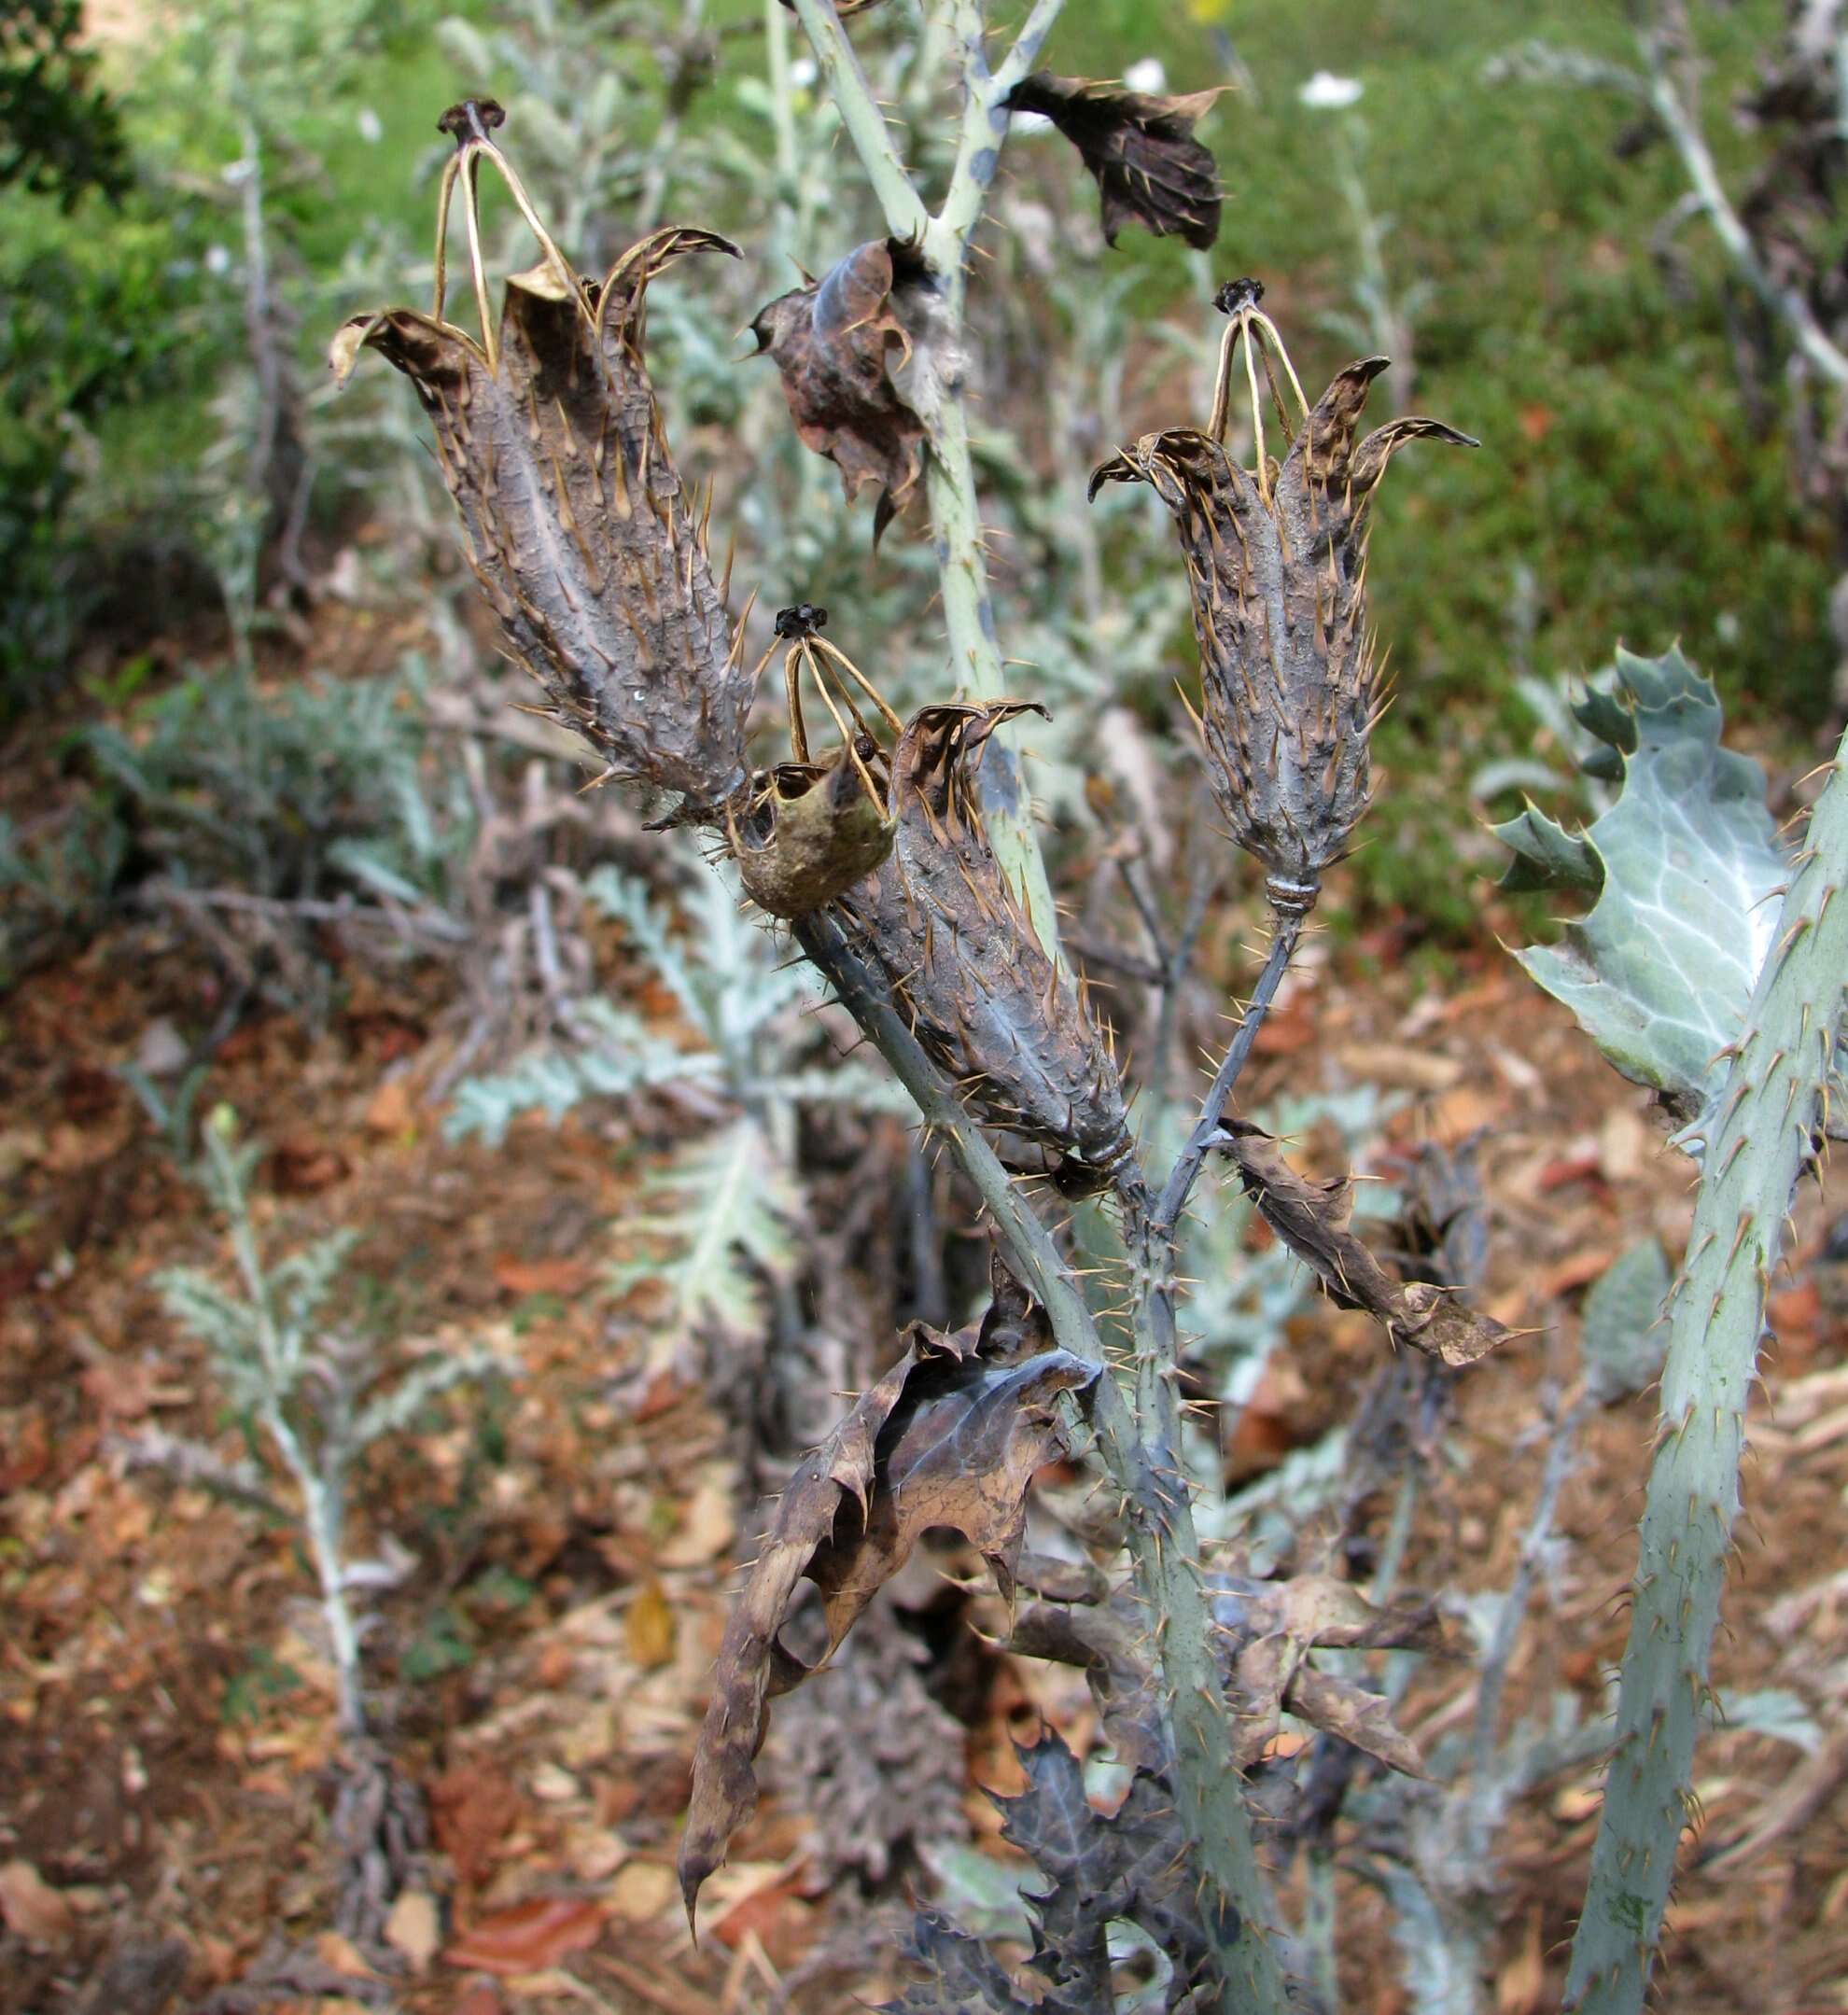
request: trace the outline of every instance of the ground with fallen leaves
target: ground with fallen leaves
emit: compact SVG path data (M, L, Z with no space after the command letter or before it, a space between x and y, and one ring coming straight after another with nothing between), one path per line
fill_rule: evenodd
M217 1265L217 1231L116 1072L161 1022L197 1019L202 979L192 957L125 929L28 976L5 1001L0 1069L0 2010L27 2015L167 2007L158 1970L106 1986L108 1961L177 1941L189 2008L287 1950L308 1989L287 2006L466 2015L509 2010L840 2011L893 1986L891 1916L818 1874L810 1826L829 1790L791 1781L772 1734L763 1805L707 1891L693 1949L671 1873L693 1750L734 1564L749 1556L754 1521L721 1417L701 1389L642 1370L643 1321L601 1287L608 1225L625 1202L607 1116L521 1127L501 1151L446 1144L425 1091L446 1059L434 982L351 980L343 1010L319 1035L273 1014L245 1021L218 1053L204 1097L248 1114L269 1142L262 1213L282 1243L351 1224L405 1349L489 1340L519 1368L486 1413L460 1402L363 1475L358 1549L399 1560L374 1670L397 1766L426 1796L433 1834L421 1878L391 1909L383 1967L331 1929L332 1702L298 1543L287 1527L125 1464L123 1438L154 1425L240 1450L195 1347L163 1318L152 1279L168 1264ZM1479 1137L1492 1236L1485 1308L1528 1333L1459 1383L1457 1416L1419 1510L1405 1579L1465 1594L1506 1586L1544 1455L1543 1388L1568 1370L1579 1297L1615 1255L1649 1229L1678 1251L1692 1210L1687 1172L1646 1108L1491 942L1456 958L1442 989L1420 986L1391 931L1319 955L1267 1030L1253 1093L1371 1081L1402 1093L1387 1148ZM1828 1733L1812 1756L1757 1734L1717 1732L1699 1756L1701 1822L1672 1914L1664 2006L1694 2015L1848 2010L1848 1742L1840 1714L1848 1611L1840 1540L1848 1473L1848 1269L1824 1258L1825 1211L1812 1199L1772 1313L1777 1338L1754 1430L1745 1532L1715 1677L1723 1688L1788 1688ZM1511 1710L1568 1686L1589 1706L1618 1653L1651 1419L1646 1398L1593 1419L1560 1508L1565 1552L1542 1587L1512 1672ZM1520 1807L1502 1848L1494 2008L1521 2015L1553 2005L1597 1814L1596 1774L1554 1781ZM1007 1854L984 1789L1018 1786L1010 1742L1049 1717L1082 1755L1099 1731L1075 1674L982 1650L966 1608L934 1682L962 1727L960 1770L944 1789L984 1853ZM1233 1471L1253 1477L1345 1416L1382 1345L1368 1321L1322 1305L1296 1323L1235 1434ZM1384 1909L1358 1882L1345 1891L1348 2007L1361 2015L1416 2015L1395 1980ZM1421 1745L1468 1719L1476 1680L1466 1664L1431 1663L1398 1717Z

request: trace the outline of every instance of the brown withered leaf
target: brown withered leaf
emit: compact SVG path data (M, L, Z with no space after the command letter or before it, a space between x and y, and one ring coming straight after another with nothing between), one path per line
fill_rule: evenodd
M1039 114L1050 119L1077 150L1100 189L1104 234L1113 246L1125 224L1139 224L1156 236L1179 234L1198 250L1212 246L1220 230L1221 190L1214 158L1192 130L1227 86L1175 97L1153 96L1109 84L1033 73L1015 88L1008 100L1010 110Z
M751 326L761 352L776 362L797 434L806 447L834 462L849 501L869 483L882 490L875 514L875 539L909 502L922 471L925 427L894 385L890 369L912 355L918 316L906 299L925 283L916 250L897 241L875 240L855 247L820 278L776 299L760 311Z
M352 319L335 336L330 359L343 383L362 348L374 348L412 380L436 427L439 464L463 519L472 565L516 658L542 682L557 719L581 732L618 775L679 792L695 817L729 800L745 783L744 740L753 678L741 663L691 505L671 456L642 350L644 290L664 267L695 251L739 249L713 232L675 227L651 233L621 258L599 287L565 274L551 259L508 281L494 358L464 329L403 308Z
M949 1335L914 1324L904 1356L857 1402L831 1437L794 1472L727 1624L696 1754L688 1819L679 1852L679 1879L690 1915L702 1883L722 1861L728 1841L756 1801L754 1759L767 1730L769 1701L803 1682L830 1656L880 1587L903 1566L921 1534L935 1527L959 1531L988 1560L1005 1593L1023 1532L1027 1486L1058 1444L1053 1407L1059 1392L1089 1388L1096 1369L1049 1342L1043 1318L1011 1280L998 1274L994 1305L981 1322ZM805 1576L820 1589L824 1646L813 1667L791 1651L779 1637ZM1046 1347L1015 1355L1023 1326L1032 1327Z
M1371 497L1393 453L1418 437L1473 446L1471 439L1432 419L1397 419L1354 446L1368 387L1389 360L1375 357L1344 369L1307 418L1275 478L1254 479L1208 434L1182 427L1145 436L1094 471L1091 497L1107 482L1148 483L1173 514L1189 575L1202 682L1201 729L1211 762L1211 780L1233 837L1268 870L1273 899L1305 908L1324 868L1340 856L1369 799L1369 736L1383 693L1365 603L1365 535Z
M481 1919L462 1933L441 1954L447 1964L503 1976L518 1976L542 1971L569 1954L594 1947L601 1935L605 1910L589 1898L555 1896L531 1899Z
M1355 1588L1328 1575L1309 1574L1267 1584L1229 1576L1212 1599L1236 1708L1235 1762L1241 1770L1254 1764L1279 1731L1281 1713L1287 1712L1408 1775L1424 1774L1416 1746L1393 1724L1388 1700L1360 1686L1315 1668L1306 1656L1313 1647L1444 1649L1445 1635L1434 1606L1420 1598L1407 1596L1383 1611L1368 1602Z
M1309 1266L1338 1307L1364 1309L1378 1318L1395 1343L1409 1345L1456 1368L1473 1363L1505 1340L1509 1332L1494 1320L1474 1313L1448 1291L1427 1282L1402 1283L1394 1279L1350 1228L1351 1183L1346 1177L1324 1182L1305 1178L1290 1167L1272 1138L1246 1121L1228 1118L1214 1143L1233 1162L1248 1196L1279 1238Z
M745 816L730 820L732 849L746 893L771 916L793 919L825 906L881 863L891 850L893 825L869 797L848 751L842 749L830 763L784 763L758 780Z
M988 1125L1016 1132L1105 1176L1134 1162L1121 1085L1111 1054L1072 981L1043 951L1020 899L1002 875L989 844L978 798L981 754L995 728L1021 712L1044 712L1031 702L926 707L906 725L890 757L890 809L897 827L891 855L876 874L853 886L832 908L851 947L882 973L923 1048L959 1084L972 1111Z

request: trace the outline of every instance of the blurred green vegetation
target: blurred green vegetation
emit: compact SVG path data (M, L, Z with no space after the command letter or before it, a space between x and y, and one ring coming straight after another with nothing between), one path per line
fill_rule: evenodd
M1390 788L1355 872L1365 894L1445 928L1466 928L1475 906L1455 849L1477 763L1530 745L1535 722L1514 688L1516 659L1543 679L1593 671L1617 638L1648 651L1679 636L1754 734L1802 737L1827 714L1835 660L1825 614L1835 568L1827 525L1798 508L1782 438L1749 425L1724 335L1721 262L1699 222L1682 233L1687 277L1677 287L1651 257L1650 237L1683 189L1666 147L1615 154L1630 108L1573 91L1485 84L1482 64L1519 35L1626 54L1624 22L1605 0L1538 0L1516 18L1500 0L1200 0L1155 8L1139 0L1099 0L1069 10L1046 53L1050 68L1105 76L1155 57L1176 91L1239 77L1205 128L1230 193L1211 275L1258 274L1312 392L1356 347L1327 322L1358 316L1355 221L1341 185L1343 161L1360 158L1393 292L1418 290L1411 403L1481 437L1478 454L1415 450L1383 492L1374 546L1373 609L1398 685L1379 749ZM105 50L140 173L121 205L11 200L0 223L0 693L14 710L67 664L89 596L135 541L214 518L212 455L226 435L223 387L244 344L234 193L225 181L251 110L266 132L275 238L295 300L303 383L317 387L326 330L399 269L389 298L413 299L426 249L438 110L468 89L515 98L530 81L514 63L486 77L461 75L437 23L455 12L490 37L514 16L526 35L546 9L502 0L267 4L241 69L231 51L254 15L223 0L184 0L168 40ZM702 159L771 161L760 0L714 0L718 64L687 105L666 158L676 178ZM1125 274L1145 397L1165 318L1211 342L1203 264L1174 245L1127 233L1110 269ZM1709 59L1708 128L1723 167L1751 159L1725 107L1783 17L1778 0L1744 0L1696 15ZM671 99L635 22L658 18L664 38L684 21L679 0L609 8L549 2L580 39L607 21L611 57L628 71L619 115L645 143ZM663 371L696 415L724 416L729 329L699 340L683 315L665 332ZM838 198L805 219L815 258L837 257L867 217L850 156L838 147ZM1026 142L1013 157L1013 189L1047 177L1065 189L1055 214L1079 212L1078 172L1063 149ZM1298 88L1324 68L1365 87L1351 112L1309 109ZM788 284L788 245L748 247L762 299ZM1155 545L1111 552L1109 590L1127 602ZM1167 604L1164 677L1192 665L1184 621ZM903 1L855 32L873 48L902 27ZM1531 574L1530 613L1517 649L1511 609L1519 568ZM1177 351L1171 420L1190 419L1189 366ZM1019 423L1027 463L1039 467L1043 422ZM317 511L352 510L351 489L321 485ZM902 552L886 580L928 593ZM1030 593L1013 581L1002 606L1031 616ZM1001 31L1024 8L1000 1Z

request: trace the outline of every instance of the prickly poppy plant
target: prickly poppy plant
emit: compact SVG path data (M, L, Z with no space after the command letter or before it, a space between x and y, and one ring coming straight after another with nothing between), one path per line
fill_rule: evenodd
M1359 431L1380 357L1349 365L1311 404L1253 279L1228 280L1214 303L1227 318L1209 423L1154 431L1106 460L1091 483L1148 483L1173 515L1194 612L1203 765L1230 837L1258 866L1275 926L1267 953L1180 1153L1155 1166L1168 1127L1131 1124L1137 1087L1062 946L1009 732L1044 708L1029 672L1003 680L964 403L970 251L1015 114L1039 112L1072 142L1099 189L1106 227L1212 244L1222 192L1198 126L1217 93L1156 98L1037 68L1058 0L1037 0L1009 49L987 46L979 0L949 8L962 109L948 187L932 213L902 161L847 36L889 30L892 9L788 0L817 52L887 226L754 317L801 442L835 465L850 499L872 489L871 533L928 517L951 674L905 719L850 654L852 611L794 603L751 659L751 602L734 615L670 452L642 350L645 288L685 253L739 249L698 228L654 231L592 283L552 240L500 146L500 108L469 100L443 119L458 147L442 182L434 306L357 318L334 343L340 371L373 348L411 378L429 415L476 572L514 653L617 776L674 794L769 927L791 936L911 1096L931 1139L953 1156L994 1238L991 1303L958 1330L911 1327L881 1377L792 1476L727 1627L698 1749L679 1864L689 1917L750 1812L774 1700L812 1679L931 1528L960 1532L1008 1596L1013 1647L1083 1669L1128 1789L1112 1816L1092 1807L1072 1753L1052 1733L1020 1754L1027 1792L1003 1803L1003 1828L1049 1886L1024 1892L1034 1948L1021 1974L937 1910L919 1915L900 2008L1087 2015L1117 2006L1126 1925L1166 1967L1134 1985L1138 2008L1275 2015L1312 2005L1257 1842L1308 1780L1280 1778L1283 1715L1316 1730L1317 1798L1384 1778L1421 1785L1426 1763L1383 1698L1317 1653L1448 1648L1435 1609L1411 1590L1379 1605L1330 1574L1213 1556L1195 1510L1222 1482L1190 1452L1178 1253L1200 1176L1224 1177L1330 1297L1376 1318L1382 1352L1420 1352L1435 1392L1508 1339L1414 1237L1377 1243L1356 1230L1345 1177L1309 1174L1234 1104L1241 1073L1330 867L1351 846L1371 790L1369 738L1384 695L1366 606L1368 507L1396 450L1415 439L1475 445L1453 427L1420 418ZM1789 924L1762 970L1704 1125L1729 1188L1698 1223L1663 1400L1678 1406L1660 1506L1708 1504L1721 1543L1730 1517L1738 1424L1701 1379L1695 1324L1731 1312L1748 1373L1779 1225L1825 1098L1842 1013L1841 791L1833 782L1785 897ZM1705 1648L1717 1599L1716 1546L1680 1548L1647 1528L1623 1741L1575 1989L1589 2007L1635 2008L1665 1896ZM1081 1467L1104 1500L1072 1560L1035 1560L1023 1544L1035 1476L1055 1458ZM480 169L502 175L542 252L493 315L476 209ZM444 243L459 184L480 332L445 319ZM1583 868L1593 849L1531 818L1522 852ZM1379 1802L1379 1855L1408 1850L1410 1808ZM1240 365L1253 464L1227 449ZM796 1628L805 1582L819 1592L820 1642ZM1184 947L1158 975L1166 1000L1186 978ZM755 704L780 651L781 707ZM1760 1292L1729 1304L1744 1264Z

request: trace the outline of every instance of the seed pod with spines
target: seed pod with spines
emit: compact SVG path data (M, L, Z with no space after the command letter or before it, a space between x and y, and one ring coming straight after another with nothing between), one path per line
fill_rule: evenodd
M1110 1048L1071 977L1043 948L1022 903L998 866L983 822L976 775L987 740L1003 721L1039 706L1006 701L926 706L906 724L890 757L889 807L896 833L889 860L830 907L853 949L882 974L925 1050L961 1087L968 1107L980 1121L1029 1139L1062 1156L1061 1181L1069 1185L1082 1173L1096 1187L1130 1179L1135 1163L1119 1075Z
M330 358L343 382L364 346L376 349L412 380L436 427L439 464L464 522L471 563L516 659L540 680L555 718L581 732L609 765L606 773L681 793L685 817L709 819L746 787L745 735L753 676L741 663L698 521L672 460L642 349L644 291L666 264L693 251L739 249L713 232L679 227L656 231L629 249L599 285L580 279L544 231L476 104L444 116L461 142L443 181L436 301L431 315L400 308L353 318L335 335ZM478 171L484 161L502 173L546 254L537 267L509 279L498 324L491 321L476 211ZM456 180L465 190L482 340L444 319L441 237Z
M1276 332L1256 308L1253 282L1223 291L1235 315L1211 430L1174 429L1146 435L1094 472L1091 496L1107 481L1147 482L1174 513L1188 569L1202 674L1201 725L1218 804L1237 842L1264 864L1271 905L1300 916L1315 902L1323 871L1341 855L1370 795L1369 735L1381 706L1381 681L1365 606L1367 508L1375 488L1395 449L1421 436L1473 446L1469 437L1428 418L1397 419L1356 444L1355 432L1370 383L1389 365L1383 357L1359 361L1341 371L1302 424L1281 468L1266 455L1254 371L1251 373L1258 468L1253 474L1232 462L1222 444L1232 339L1246 330L1248 366L1257 328Z

